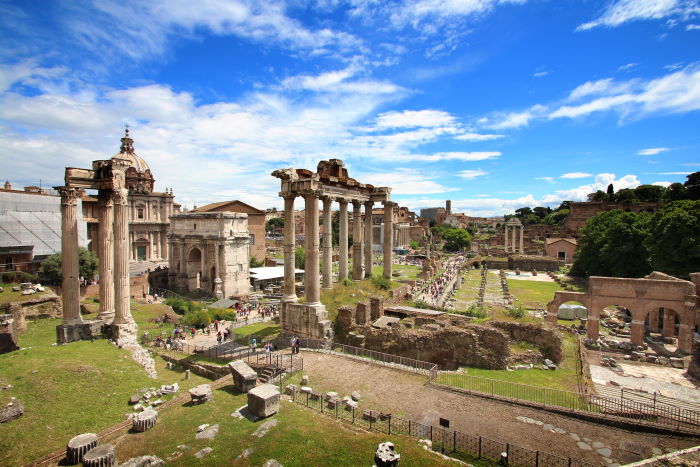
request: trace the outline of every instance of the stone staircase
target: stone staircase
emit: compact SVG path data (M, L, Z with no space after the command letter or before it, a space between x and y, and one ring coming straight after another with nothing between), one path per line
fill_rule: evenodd
M267 383L275 377L283 372L283 369L278 366L273 364L274 365L268 365L262 368L259 373L258 379L263 383Z

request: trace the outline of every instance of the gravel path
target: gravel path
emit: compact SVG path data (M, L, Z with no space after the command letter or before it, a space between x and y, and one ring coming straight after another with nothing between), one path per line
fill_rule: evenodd
M438 424L438 417L449 419L453 428L464 433L510 443L533 450L547 451L561 456L579 458L598 465L612 465L626 454L620 450L620 443L635 442L644 446L644 456L649 457L664 450L676 450L700 444L697 439L648 435L597 424L533 409L487 399L440 390L427 385L425 377L330 355L303 351L304 371L310 378L309 386L322 391L337 391L341 396L358 390L362 397L360 404L361 408L383 411L424 423Z

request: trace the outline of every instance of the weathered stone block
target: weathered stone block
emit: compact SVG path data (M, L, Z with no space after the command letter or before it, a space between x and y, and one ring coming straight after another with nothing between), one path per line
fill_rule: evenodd
M256 372L242 360L238 360L228 364L236 388L241 392L247 392L255 387L258 376Z
M97 446L98 441L96 433L86 433L75 436L71 439L67 445L66 454L68 464L72 465L81 463L85 454L92 449Z
M263 384L253 389L248 392L248 409L253 415L264 418L273 415L279 411L280 394L276 386L269 384Z
M84 467L111 467L116 465L115 450L114 446L110 444L105 444L96 447L87 452L83 457L82 461Z
M189 390L191 398L193 404L205 403L212 399L212 392L210 384L203 384L195 387Z

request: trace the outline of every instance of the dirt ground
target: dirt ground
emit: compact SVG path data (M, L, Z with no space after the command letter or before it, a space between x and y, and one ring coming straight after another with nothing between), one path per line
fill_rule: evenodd
M311 352L302 352L304 363L304 374L309 375L309 386L321 391L335 391L342 395L348 395L353 391L358 391L361 395L360 407L389 413L416 421L438 425L438 417L449 419L452 428L464 433L510 443L533 450L547 451L565 457L574 457L599 465L623 464L629 462L628 451L619 448L635 442L644 446L643 456L647 457L700 444L700 439L692 438L654 435L634 432L529 408L478 397L441 390L427 385L426 377L341 357Z

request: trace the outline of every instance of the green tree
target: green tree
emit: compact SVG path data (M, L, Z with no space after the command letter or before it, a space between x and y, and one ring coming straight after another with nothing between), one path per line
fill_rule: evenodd
M421 247L420 246L419 242L415 240L409 240L409 247L414 250L416 250Z
M621 203L631 203L637 200L635 190L627 188L618 191L615 195L614 201Z
M273 218L266 222L265 227L266 232L271 233L273 233L278 232L282 230L284 226L284 219L282 218Z
M668 202L675 201L683 200L689 198L688 193L686 187L681 183L677 182L671 184L665 192L664 196L664 200Z
M648 239L648 244L652 268L676 276L688 277L691 272L700 271L700 201L683 200L669 203L654 213L651 220L650 235Z
M58 284L62 283L62 273L61 252L52 255L42 262L39 270L43 281ZM98 268L98 259L95 254L80 246L79 251L79 276L87 280L92 280L96 275Z
M608 185L607 190L607 195L611 196L614 195L614 187L612 183Z
M635 196L639 201L644 202L657 202L661 201L667 188L661 186L655 185L644 184L639 186L634 190Z
M251 256L249 262L249 267L252 268L256 268L263 267L265 263L265 261L264 260L260 261L258 260L253 256Z
M695 172L687 175L687 179L684 185L687 191L688 199L695 200L700 200L700 172Z
M453 228L443 231L442 237L445 242L444 249L448 251L460 251L468 248L471 242L471 237L467 231L463 229Z
M579 232L581 236L571 272L575 276L589 276L594 275L620 277L640 277L651 272L648 252L645 246L649 233L650 214L644 212L637 214L620 210L612 210L599 214L588 220L586 224Z
M523 208L516 209L515 212L516 217L521 218L521 219L526 217L531 214L532 214L532 209L529 207L521 207Z
M537 206L539 207L536 207L532 210L535 215L540 219L544 219L546 215L552 212L552 208Z
M305 269L305 251L303 247L297 247L294 254L295 258L295 268L300 269Z
M601 190L597 190L595 193L591 193L587 196L587 200L590 202L601 201L606 201L610 199L612 195L610 195L610 196Z

